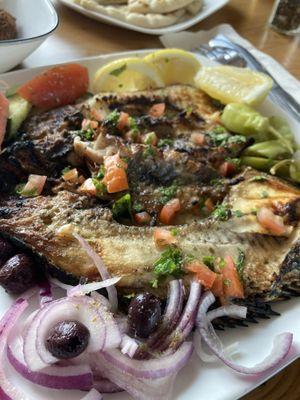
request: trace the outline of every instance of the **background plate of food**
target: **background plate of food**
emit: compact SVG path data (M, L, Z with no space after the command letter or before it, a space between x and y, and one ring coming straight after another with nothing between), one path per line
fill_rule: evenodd
M179 1L169 0L165 1L147 0L143 1L135 0L102 0L59 0L65 5L85 15L98 21L149 34L160 35L180 31L188 28L201 21L218 10L226 4L229 0L183 0Z
M0 160L3 196L0 205L0 230L16 247L2 244L1 257L7 268L0 270L0 282L10 293L20 293L31 286L0 323L0 352L1 358L0 388L6 399L84 399L82 392L57 389L63 388L91 389L90 367L102 392L118 390L119 385L134 398L157 399L162 397L189 400L202 397L217 400L237 400L300 356L299 300L293 296L299 293L299 167L295 153L300 140L297 122L266 98L272 84L266 76L246 70L215 67L207 59L175 49L153 52L146 51L122 53L76 60L72 63L22 70L0 75L2 92L8 97L1 96L2 111L8 107L9 117ZM47 336L47 346L42 342L51 327L66 318L80 322L80 347L63 349L64 360L53 337ZM157 297L151 297L144 312L150 317L141 324L137 302L149 297L135 298L146 289L163 298L170 296L166 310L160 309ZM120 292L120 301L130 302L128 322L133 332L127 332L124 320L111 313L116 305L115 284ZM52 279L53 301L49 286L32 274L32 264L40 265L46 260L46 271L67 284ZM17 298L0 289L0 314L4 314ZM206 317L215 318L214 327L225 329L218 333L224 347L215 338ZM99 93L97 97L88 97L87 103L67 106L88 92ZM96 280L100 273L104 281L74 286L79 277ZM214 301L212 291L223 306L207 314L207 309ZM130 395L123 393L105 394L107 399L124 400ZM28 301L34 314L25 314L26 320L17 321ZM167 309L176 325L158 325L161 316L167 321ZM95 292L102 285L108 288L109 301ZM183 282L190 291L185 295L189 300L182 312ZM39 306L33 284L37 278L41 286ZM175 171L180 178L175 188L169 181ZM133 153L123 155L123 140L128 144ZM29 114L36 108L50 109L49 113ZM152 342L147 342L145 330L152 330ZM152 167L156 156L162 157L157 169ZM115 383L104 388L103 376ZM200 356L191 353L191 338ZM199 347L199 335L210 349ZM143 360L132 360L138 348ZM4 194L12 188L18 191L9 198ZM101 399L93 391L86 399ZM191 158L204 150L204 159ZM25 251L30 260L15 255ZM199 197L198 189L204 185L206 191ZM256 168L238 170L242 164ZM57 105L65 107L60 111L50 110ZM199 334L196 340L192 331L194 325ZM97 205L97 198L104 203L104 210ZM159 201L146 199L155 193ZM209 163L204 165L208 151L211 156ZM154 340L156 327L161 341ZM173 169L164 169L170 161ZM128 185L136 181L128 194ZM144 192L147 198L135 197ZM87 165L77 164L83 158ZM68 350L72 360L66 361ZM234 318L223 318L226 313Z

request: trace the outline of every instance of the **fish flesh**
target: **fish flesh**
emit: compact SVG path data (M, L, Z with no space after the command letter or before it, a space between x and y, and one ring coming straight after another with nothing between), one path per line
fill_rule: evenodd
M219 257L231 255L236 261L241 251L246 255L242 273L246 299L257 297L265 301L279 299L285 290L298 292L300 288L300 227L299 223L300 209L300 191L276 178L266 176L264 181L252 180L257 172L247 170L243 180L232 188L225 200L230 207L232 215L227 221L219 221L213 217L177 227L177 244L183 253L193 256L200 260L207 255ZM69 275L90 280L99 279L97 269L72 234L76 232L86 239L102 258L111 276L122 276L118 288L126 290L151 290L150 282L154 279L153 266L162 253L156 248L153 238L153 228L122 225L113 220L110 210L100 205L93 199L65 191L61 191L55 196L40 196L36 198L19 199L9 198L0 202L0 231L24 243L35 253L39 254L59 271ZM257 202L265 204L273 203L274 199L286 210L284 215L291 221L291 233L286 237L277 237L271 236L252 220L252 205ZM260 193L268 189L271 195L267 198L255 197L255 193ZM243 213L242 217L233 216L237 207ZM161 289L166 288L167 280L162 284ZM243 198L240 193L245 193ZM251 193L251 198L247 197Z

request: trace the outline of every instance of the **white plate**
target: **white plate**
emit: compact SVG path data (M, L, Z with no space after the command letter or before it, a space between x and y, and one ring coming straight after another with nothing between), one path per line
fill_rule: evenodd
M72 2L72 0L58 0L62 3L76 11L82 14L91 18L108 24L115 25L128 29L148 34L158 35L162 35L187 29L194 25L203 20L227 4L230 0L204 0L204 4L202 9L195 15L185 19L172 25L167 27L154 29L146 28L141 27L118 20L118 19L85 9L79 5Z
M294 348L282 365L272 372L259 378L242 376L232 371L220 363L204 364L195 356L179 374L176 383L174 393L174 400L196 400L200 399L215 400L235 400L247 393L278 372L300 356L300 322L299 315L300 307L299 298L273 305L273 309L281 313L281 317L275 317L269 320L260 320L259 324L244 328L229 329L219 334L226 344L239 341L243 352L238 359L241 363L245 362L251 364L258 362L268 353L272 345L271 338L278 333L290 330L294 335ZM83 396L78 393L69 391L52 391L49 399L49 390L37 388L14 373L14 381L23 388L29 399L23 400L57 400L63 398L67 400L78 400ZM92 77L96 70L102 65L114 59L136 55L144 55L150 51L121 53L75 60L88 68ZM0 75L0 83L3 89L11 85L21 84L47 67L41 67L26 70L22 70ZM295 122L276 106L267 100L260 109L265 114L273 114L285 116L289 121L292 128L298 135L297 139L300 143L300 133ZM11 298L0 288L0 315L2 315L12 302ZM106 400L126 400L130 397L125 393L110 395L105 395ZM212 64L206 58L199 57L202 64Z

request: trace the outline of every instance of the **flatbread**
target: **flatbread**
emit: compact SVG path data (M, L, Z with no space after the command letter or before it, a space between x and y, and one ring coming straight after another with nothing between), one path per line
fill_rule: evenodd
M129 6L115 5L117 6L105 6L98 4L96 0L74 0L83 7L92 11L115 18L128 23L138 26L146 28L155 29L160 28L171 25L175 23L185 15L185 10L183 9L171 13L163 14L149 13L145 14L132 12L129 8Z
M115 5L126 4L129 2L126 0L94 0L100 5L106 5L104 6L111 5Z
M146 13L151 13L164 14L176 11L184 8L191 4L195 0L128 0L128 4L129 8L132 12L141 13L148 14Z
M195 15L199 13L199 11L201 11L203 7L203 0L194 0L191 4L186 7L187 10L190 14Z

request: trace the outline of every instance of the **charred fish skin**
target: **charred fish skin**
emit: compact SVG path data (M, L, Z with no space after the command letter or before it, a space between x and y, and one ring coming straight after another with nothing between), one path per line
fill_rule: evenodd
M154 264L161 255L161 251L157 249L153 240L153 228L121 225L112 220L111 211L90 198L62 191L55 196L42 196L22 200L14 199L2 200L0 206L0 231L25 243L35 252L41 255L52 265L69 274L90 280L99 279L98 273L95 267L71 233L75 231L88 240L91 246L99 253L112 276L121 276L122 278L118 285L121 290L134 290L151 289L151 282L154 278L153 269ZM246 255L242 273L246 299L258 299L268 301L279 299L286 289L296 290L299 285L299 248L300 232L299 223L293 227L292 233L286 237L273 237L266 232L262 232L258 224L255 232L255 224L247 225L247 219L233 217L226 221L221 221L211 218L194 222L189 225L177 226L177 236L178 248L185 254L193 256L200 260L207 255L222 257L229 254L236 261L241 251ZM285 196L290 186L279 183L283 196L280 200L286 204L299 198L299 193L294 188L290 188L290 197ZM247 177L230 190L234 191L245 190L245 183L251 186L256 183ZM160 287L163 293L168 281L164 281ZM263 187L273 187L266 179ZM243 198L244 210L249 206ZM231 207L236 207L233 199ZM243 184L242 190L236 187ZM247 201L253 202L253 198Z
M67 106L43 113L29 116L20 129L17 140L6 147L0 156L0 191L7 192L18 183L25 180L26 181L29 174L47 175L54 178L68 162L68 157L73 151L73 145L74 135L71 131L80 129L83 117L77 107L71 106Z

